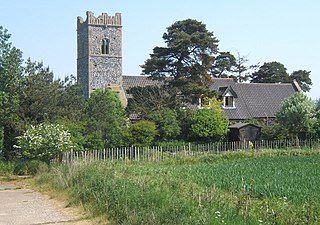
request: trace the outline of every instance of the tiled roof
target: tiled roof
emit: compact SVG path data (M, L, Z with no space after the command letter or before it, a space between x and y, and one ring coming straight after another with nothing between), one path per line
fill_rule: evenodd
M154 80L150 79L150 77L141 75L134 75L136 76L130 75L123 75L122 78L122 86L124 90L127 97L128 98L132 97L131 96L128 92L132 87L140 87L155 86L159 86L163 85L163 83L162 81Z
M295 86L289 83L287 84L280 84L258 83L236 83L231 86L232 88L237 95L235 99L235 108L225 108L224 110L227 115L229 119L238 119L261 118L274 118L276 113L280 108L283 100L287 98L297 91Z
M267 83L236 83L233 79L227 78L215 78L211 88L217 91L232 89L236 95L234 99L235 101L235 108L223 108L228 118L233 120L256 118L274 118L277 111L280 109L282 101L290 96L295 92L298 91L294 83L281 84ZM142 87L151 86L159 86L164 83L160 81L152 80L146 76L127 76L123 76L123 88L126 93L127 97L131 97L127 93L130 88L138 86Z

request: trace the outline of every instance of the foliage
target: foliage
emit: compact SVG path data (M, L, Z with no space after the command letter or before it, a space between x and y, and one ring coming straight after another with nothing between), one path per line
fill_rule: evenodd
M90 97L87 102L86 111L86 118L88 122L86 132L89 134L96 133L100 133L102 139L104 143L104 147L118 147L126 145L125 139L127 132L127 119L125 115L125 111L116 93L109 89L104 90L96 90L91 93Z
M191 127L190 129L191 135L195 140L208 141L216 141L220 140L227 134L228 130L228 121L224 113L220 111L216 110L208 109L201 109L196 112L193 115L191 119Z
M23 160L21 161L19 161L15 162L14 173L14 174L19 175L35 175L39 173L49 172L48 171L49 169L47 164L46 163L39 160L26 160L28 161Z
M62 165L53 169L50 174L44 175L37 179L37 186L50 184L53 188L66 191L71 195L73 202L80 204L96 216L106 215L117 224L210 224L293 224L316 224L320 217L319 211L320 207L320 191L317 182L320 177L319 159L320 159L319 151L293 150L288 151L280 150L281 151L229 153L222 155L215 155L192 159L160 162L127 162L123 163L101 162L86 164L80 164Z
M286 83L291 81L291 80L284 65L278 62L273 61L273 62L264 63L259 69L259 70L253 73L251 79L252 77L251 82L254 83L276 83L281 82Z
M268 62L270 63L265 63L260 67L258 71L252 73L251 78L251 82L254 83L277 83L279 82L284 83L288 83L294 81L292 80L296 80L299 85L304 92L308 92L311 88L312 82L310 76L311 71L302 70L294 71L290 76L287 72L287 70L284 65L278 62Z
M300 92L296 92L295 94L288 98L283 102L281 107L279 111L276 115L276 119L280 125L288 129L289 134L297 137L304 138L312 136L315 123L316 122L314 105L312 101L309 97L304 94Z
M213 77L224 78L229 77L230 71L231 73L234 69L235 64L236 66L236 58L229 52L220 52L220 53L215 59L213 63L213 67L211 72Z
M172 86L179 88L181 92L185 97L207 93L208 93L210 84L211 84L210 72L214 58L213 56L218 53L218 40L213 35L213 33L208 31L203 23L190 19L178 21L167 28L167 32L163 34L163 38L167 46L168 47L155 47L149 59L148 58L143 66L142 64L143 74L150 75L155 78L163 78L166 76L170 76L174 78L169 81Z
M71 140L71 136L69 132L65 130L63 126L58 124L40 124L36 126L31 125L25 132L22 136L17 137L18 141L16 147L17 151L20 158L26 160L32 160L34 159L43 161L49 164L51 160L60 157L62 152L70 151L73 147Z
M208 97L204 97L202 100L202 106L207 109L210 109L221 112L222 113L223 111L221 107L222 104L223 106L223 101L221 100L217 100L217 98L215 97L210 98Z
M162 109L154 112L148 115L148 119L156 123L157 129L159 132L159 139L162 140L172 140L179 136L181 130L179 124L176 111L168 108L164 108Z
M164 85L158 86L153 86L139 87L139 86L131 88L128 93L133 97L128 99L128 105L126 109L129 114L135 114L139 116L139 118L145 119L147 115L155 111L161 110L165 108L176 108L180 106L179 101L176 97L177 93L177 89L170 88L166 85L162 84Z
M156 124L153 122L145 120L141 120L135 123L134 123L130 126L130 130L131 140L132 145L137 146L150 146L153 141L158 133L156 128Z
M21 78L22 72L22 52L18 49L12 46L12 45L9 41L11 36L6 29L0 26L0 133L3 133L2 141L0 141L0 152L5 159L9 159L12 158L12 146L14 143L14 137L17 132L17 123L19 119L17 114L19 103L18 95L20 91Z
M312 83L310 76L311 71L301 70L297 70L299 71L294 71L290 76L292 80L296 80L300 86L303 91L306 92L310 91Z

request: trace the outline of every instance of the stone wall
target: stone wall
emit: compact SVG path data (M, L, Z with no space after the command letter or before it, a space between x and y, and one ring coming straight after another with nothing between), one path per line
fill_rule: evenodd
M87 12L87 18L85 22L81 17L78 17L77 33L78 45L78 49L77 72L79 80L84 87L84 93L85 97L88 97L91 91L96 89L103 88L112 85L121 85L122 81L122 37L121 14L117 13L113 16L109 16L105 13L97 17L94 16L92 12ZM109 41L109 54L102 54L102 40L106 39Z

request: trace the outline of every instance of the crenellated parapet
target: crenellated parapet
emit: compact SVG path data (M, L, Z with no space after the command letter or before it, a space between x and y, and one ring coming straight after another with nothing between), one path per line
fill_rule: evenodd
M77 17L78 27L82 25L82 24L104 26L121 26L121 13L115 13L115 15L114 16L110 16L106 13L103 13L97 17L95 17L93 12L89 11L86 12L87 17L85 22L81 16Z

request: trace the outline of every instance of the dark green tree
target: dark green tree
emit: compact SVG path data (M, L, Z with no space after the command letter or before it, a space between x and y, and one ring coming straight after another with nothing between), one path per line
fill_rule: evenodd
M291 78L287 72L287 70L283 64L273 61L275 62L271 62L265 63L260 67L258 71L254 72L251 76L251 82L254 83L275 83L282 82L284 83L291 82Z
M236 63L236 58L229 52L220 52L218 56L215 59L213 63L213 67L211 72L213 77L222 78L226 78L232 75L232 73L235 69Z
M310 77L310 75L311 71L301 70L297 70L299 71L294 71L290 76L290 77L292 80L296 80L300 86L303 91L306 92L310 91L311 87L310 86L312 85L312 81Z
M156 123L158 132L159 132L159 139L164 141L177 139L176 138L180 135L181 130L177 116L178 116L176 111L172 109L167 108L163 108L163 109L154 112L148 115L148 119Z
M156 128L156 124L153 122L146 120L141 120L137 122L132 124L130 127L130 136L131 144L134 146L150 146L154 140L158 133Z
M59 82L54 81L53 73L49 70L49 67L44 67L42 62L33 62L29 59L25 63L24 71L23 84L19 95L20 99L19 116L24 120L26 124L38 124L47 121L53 121L53 120L57 113L57 106L56 102L58 97L60 86Z
M22 68L22 52L18 49L12 46L10 42L10 35L7 30L0 26L0 155L6 159L12 158L13 154L13 146L15 142L15 136L19 135L19 121L17 111L18 113L19 100L18 95L20 91L21 84Z
M154 78L159 79L169 76L174 79L167 80L171 85L179 88L181 93L186 97L189 96L198 96L202 94L210 92L209 88L211 83L210 71L213 63L214 57L218 52L218 41L214 35L206 29L206 25L195 20L189 19L185 20L179 21L167 28L167 32L162 35L167 47L154 47L153 52L142 67L143 74L150 75Z
M110 89L102 90L99 89L92 92L86 106L87 134L91 134L95 137L101 137L104 142L105 147L118 147L126 145L126 136L128 132L127 119L125 115L125 111L116 93L112 92Z

